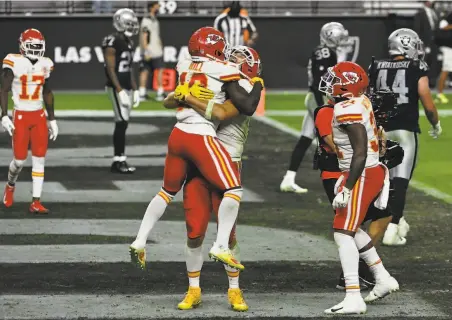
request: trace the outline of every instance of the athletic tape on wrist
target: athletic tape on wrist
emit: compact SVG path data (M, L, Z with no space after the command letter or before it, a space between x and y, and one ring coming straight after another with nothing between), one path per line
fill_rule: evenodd
M214 105L215 102L213 100L209 100L205 113L205 115L206 119L211 120L212 113Z

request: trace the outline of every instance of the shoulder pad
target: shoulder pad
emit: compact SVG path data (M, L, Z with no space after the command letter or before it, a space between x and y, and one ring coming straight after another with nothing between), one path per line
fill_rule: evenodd
M3 60L3 68L8 68L13 69L19 55L13 54L8 54Z
M361 123L363 120L363 111L364 105L360 98L356 98L348 100L336 104L334 107L334 116L338 123L342 124Z
M241 79L241 77L238 69L234 66L225 62L208 61L203 63L202 72L207 74L212 77L224 82L237 81Z

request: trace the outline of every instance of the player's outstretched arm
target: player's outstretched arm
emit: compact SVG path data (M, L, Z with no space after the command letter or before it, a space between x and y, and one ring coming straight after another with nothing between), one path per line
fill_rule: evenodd
M8 107L8 97L10 90L11 92L12 83L14 78L14 74L12 70L8 68L4 68L1 73L0 80L0 86L1 84L0 93L0 101L2 113L1 116L2 117L7 115Z
M353 155L351 161L350 170L348 178L345 184L345 187L350 190L352 190L357 181L360 177L365 167L367 156L368 139L366 130L363 124L357 123L347 125L343 126L344 130L346 131L350 141L353 151Z
M238 109L240 113L248 116L252 116L256 110L260 100L261 92L263 89L262 83L258 81L254 83L253 88L249 94L240 84L237 80L232 82L228 82L223 85L223 90L227 93L231 100L233 105Z
M112 82L114 87L117 92L120 92L122 89L115 71L116 63L116 59L115 57L116 53L116 49L115 49L111 47L107 47L104 51L104 55L105 59L106 67L107 72Z

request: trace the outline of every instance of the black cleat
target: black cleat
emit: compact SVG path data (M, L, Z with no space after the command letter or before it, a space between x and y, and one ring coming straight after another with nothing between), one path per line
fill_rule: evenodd
M116 161L112 163L111 168L111 172L115 173L126 174L131 174L135 172L136 168L134 167L129 166L126 161Z

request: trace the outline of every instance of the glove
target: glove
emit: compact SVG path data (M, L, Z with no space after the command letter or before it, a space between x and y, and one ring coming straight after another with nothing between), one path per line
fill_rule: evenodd
M1 121L3 129L9 133L11 137L13 135L13 131L15 128L13 123L10 118L6 115L2 117Z
M179 101L184 101L186 96L189 94L189 89L188 84L187 82L183 84L179 84L176 88L174 92L174 98Z
M59 131L56 121L57 120L53 120L49 121L50 128L49 129L49 136L50 140L55 141L58 135L58 131Z
M189 93L194 97L201 100L206 100L206 101L210 100L214 98L214 92L211 90L207 88L201 86L196 83L190 87L189 88Z
M337 194L334 199L332 205L334 209L342 208L346 207L349 201L351 191L348 188L344 187L343 187L341 191L337 193Z
M438 123L436 125L432 126L432 128L433 129L429 130L429 135L435 139L436 139L441 135L442 131L441 125L439 120Z
M120 102L122 106L126 107L130 107L131 105L130 97L129 96L125 90L121 90L118 94L119 102Z
M264 82L262 78L258 77L255 77L251 79L251 81L253 84L257 82L260 82L263 88L265 87L264 84Z
M138 90L135 90L133 93L133 108L137 108L139 106L140 102L140 95Z

